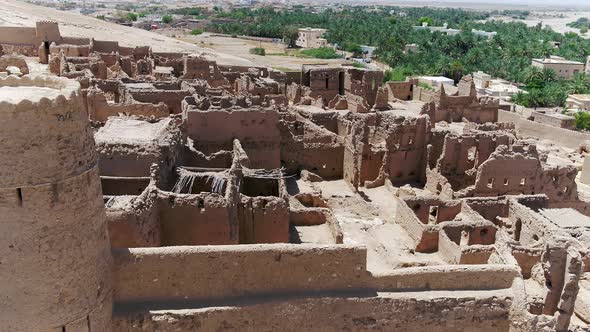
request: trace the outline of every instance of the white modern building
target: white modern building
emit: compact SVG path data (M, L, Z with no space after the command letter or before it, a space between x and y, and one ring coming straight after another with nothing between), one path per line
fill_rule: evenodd
M454 86L454 80L451 79L443 76L421 76L417 78L419 83L427 84L434 87L438 88L442 85L444 84L450 86Z
M444 23L442 27L439 27L429 26L427 22L423 22L421 26L413 26L414 30L428 30L431 32L436 32L436 31L440 32L449 36L458 35L461 31L461 30L449 28L447 23Z
M472 31L471 32L476 35L485 37L489 39L493 39L497 34L497 32L493 31L494 32L489 32L481 30L472 29Z
M505 101L509 101L514 95L521 91L518 87L514 85L510 82L502 79L496 78L492 78L492 76L486 73L480 71L473 73L473 78L478 94L483 95L494 97Z

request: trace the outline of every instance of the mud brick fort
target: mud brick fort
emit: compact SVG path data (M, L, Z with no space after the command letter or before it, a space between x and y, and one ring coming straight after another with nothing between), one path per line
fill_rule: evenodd
M300 71L287 73L266 68L221 65L195 54L157 53L148 46L129 48L115 42L62 36L56 23L40 21L35 28L0 28L0 182L0 330L56 332L86 331L368 331L584 331L590 321L590 200L579 194L576 178L580 168L553 160L535 140L522 135L523 125L507 119L496 100L477 96L472 77L466 75L451 94L444 87L430 92L411 81L383 83L383 72L351 67L303 66Z

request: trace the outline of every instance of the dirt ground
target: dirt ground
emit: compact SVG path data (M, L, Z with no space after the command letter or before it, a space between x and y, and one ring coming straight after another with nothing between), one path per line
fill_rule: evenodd
M509 22L512 21L519 21L523 22L529 26L535 26L540 23L544 26L550 26L554 31L562 33L573 32L580 34L580 29L568 27L567 24L573 22L582 17L590 18L590 12L586 11L543 11L533 11L529 17L524 20L520 20L505 16L493 16L488 20L497 20ZM586 33L583 37L590 38L590 34Z
M322 198L326 200L342 230L345 244L366 246L367 250L367 269L373 273L381 273L401 267L435 265L446 264L442 258L436 253L427 254L415 252L413 248L413 241L403 227L395 222L396 201L392 199L393 194L387 190L385 186L372 189L363 189L358 193L353 192L345 180L337 180L312 183L297 179L297 192L312 192L321 193ZM315 243L328 243L332 240L328 230L315 226L311 227L307 226L296 229L302 242Z
M286 45L279 43L260 42L238 38L227 37L206 33L196 36L188 35L186 30L178 29L163 29L158 31L159 33L169 37L173 36L185 42L194 44L201 48L224 54L230 54L248 60L258 66L262 66L269 67L280 70L300 70L303 64L326 64L332 66L339 66L347 61L343 59L324 59L302 58L293 56L279 55L271 55L274 54L284 54L288 51ZM256 47L263 47L266 52L267 56L261 56L250 54L249 50Z
M0 26L20 26L33 27L37 21L46 20L54 21L59 23L62 35L76 37L88 37L100 40L115 40L125 46L137 46L150 45L154 51L173 52L203 53L208 58L217 61L221 64L236 65L252 65L249 61L232 54L223 54L211 49L204 49L195 44L185 42L148 31L124 26L73 13L61 11L46 7L38 6L15 0L0 0Z

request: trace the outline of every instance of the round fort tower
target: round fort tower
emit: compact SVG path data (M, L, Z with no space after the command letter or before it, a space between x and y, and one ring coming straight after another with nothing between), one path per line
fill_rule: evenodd
M112 286L110 245L105 224L105 214L93 137L83 105L78 82L66 79L46 76L26 76L19 78L11 76L0 80L0 331L111 331L112 299Z

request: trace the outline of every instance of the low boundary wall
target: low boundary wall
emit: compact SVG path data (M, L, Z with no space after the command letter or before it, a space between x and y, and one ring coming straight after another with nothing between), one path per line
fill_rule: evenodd
M160 302L167 301L213 301L243 297L324 292L369 291L454 290L486 290L510 288L513 281L520 273L517 266L501 265L451 265L418 267L399 269L386 274L371 275L366 269L366 248L346 245L267 244L259 245L184 246L172 247L114 249L113 253L115 261L115 301L122 303Z
M582 142L586 140L590 140L590 134L579 132L572 130L555 127L528 120L517 113L499 110L498 122L505 122L514 123L518 133L521 135L530 136L535 136L539 138L549 140L559 145L576 150Z
M112 252L115 259L115 278L116 290L114 296L116 301L137 302L171 300L196 300L217 299L267 293L332 290L355 288L364 288L366 280L366 248L340 245L326 246L309 245L267 244L266 245L194 246L116 249Z

